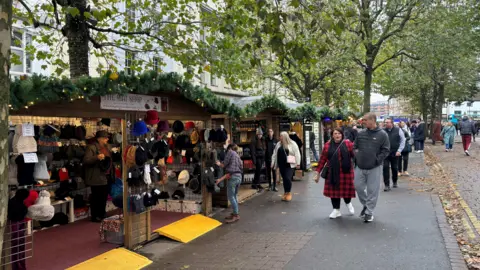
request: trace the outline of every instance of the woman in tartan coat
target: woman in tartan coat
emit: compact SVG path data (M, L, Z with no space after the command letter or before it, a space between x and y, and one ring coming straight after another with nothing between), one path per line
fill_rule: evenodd
M332 139L326 143L323 149L317 170L319 173L316 182L318 182L321 176L321 172L324 167L328 165L328 171L325 182L323 195L331 198L333 210L329 217L333 219L341 216L340 208L341 198L343 198L351 215L354 215L354 209L350 199L356 197L354 182L354 170L352 160L354 156L353 147L353 143L347 139L344 139L344 134L342 128L334 128L332 135Z

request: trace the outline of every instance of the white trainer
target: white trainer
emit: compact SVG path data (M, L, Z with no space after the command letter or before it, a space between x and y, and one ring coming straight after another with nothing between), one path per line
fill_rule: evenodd
M346 204L349 211L350 215L354 215L355 213L355 211L352 203L347 203L349 204Z
M329 217L331 218L329 219L334 219L338 217L341 217L341 212L337 209L333 209L333 210Z

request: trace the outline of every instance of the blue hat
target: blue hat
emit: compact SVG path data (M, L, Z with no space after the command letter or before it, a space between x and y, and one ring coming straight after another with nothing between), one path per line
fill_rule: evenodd
M149 131L145 122L143 121L139 121L135 122L131 131L132 135L135 136L140 136L145 135Z

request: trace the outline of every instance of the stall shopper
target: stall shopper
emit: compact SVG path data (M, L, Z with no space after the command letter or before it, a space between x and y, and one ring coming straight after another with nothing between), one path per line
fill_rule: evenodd
M263 166L265 159L265 153L266 145L265 140L263 137L263 132L261 128L258 128L256 132L256 137L252 140L251 147L251 151L252 155L253 163L255 167L255 172L254 179L252 185L252 189L256 189L260 190L264 188L260 185L260 178L261 170Z
M108 143L108 133L105 131L98 131L96 134L96 142L87 146L83 161L85 172L85 184L91 187L91 199L90 203L91 213L91 218L92 222L101 222L106 216L106 206L109 190L109 178L111 177L112 165L110 156L110 149Z
M274 150L277 143L277 141L274 136L274 131L271 129L268 130L268 135L266 139L266 149L265 158L266 176L269 183L269 190L276 192L278 191L276 188L276 171L272 169L271 163Z
M272 168L274 169L279 168L282 177L284 189L284 194L282 198L283 201L291 201L292 197L291 193L292 183L295 168L299 168L301 163L301 155L298 147L296 143L292 140L290 138L287 132L281 132L280 137L280 142L278 142L275 148L274 153L272 157Z
M236 144L230 144L227 148L227 152L223 164L217 161L217 165L225 168L227 174L223 177L217 180L216 183L217 185L222 181L227 178L229 178L227 185L227 195L230 202L232 206L232 214L226 218L226 223L234 223L240 219L238 205L238 201L237 197L238 193L238 189L241 183L242 177L243 167L243 163L237 152L238 148Z

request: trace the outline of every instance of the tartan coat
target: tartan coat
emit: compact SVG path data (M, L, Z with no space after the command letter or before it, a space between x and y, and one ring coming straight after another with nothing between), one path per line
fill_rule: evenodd
M325 181L324 190L323 192L324 196L332 198L356 198L356 193L354 185L354 166L352 160L350 171L349 173L344 173L340 165L340 184L338 188L334 188L330 183L328 179L328 175L330 171L327 174L327 178ZM317 171L320 173L323 168L326 164L328 159L328 153L330 145L330 141L325 144L322 152L318 166ZM347 139L344 142L344 143L353 161L354 154L353 149L353 143ZM339 149L337 153L341 165L341 153Z

